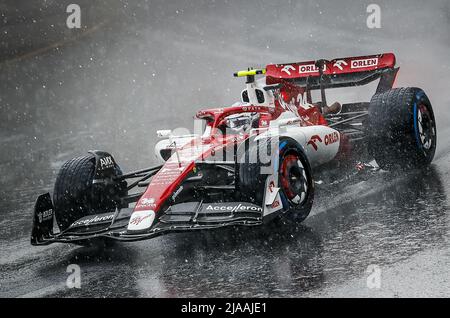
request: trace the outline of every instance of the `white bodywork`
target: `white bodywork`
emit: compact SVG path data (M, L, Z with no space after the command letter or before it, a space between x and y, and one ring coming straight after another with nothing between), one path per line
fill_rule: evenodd
M174 136L169 133L165 134L159 134L157 135L161 138L168 138L166 139L160 140L155 146L154 150L155 156L162 165L165 161L161 154L161 150L170 149L171 151L175 151L175 149L180 148L189 143L197 137L199 136L195 135Z
M255 138L255 141L270 138L276 142L274 147L278 146L279 139L282 137L289 137L296 141L303 149L312 168L328 162L334 159L339 151L340 141L340 136L339 132L332 128L325 126L301 126L302 119L291 112L284 112L278 119L270 122L269 129ZM270 171L266 171L269 175L266 181L265 193L264 198L263 215L266 216L282 209L283 207L279 193L278 176L278 153L275 151L272 156Z
M330 161L334 159L338 152L340 143L340 135L338 131L330 127L318 125L319 126L300 126L298 122L302 119L290 112L284 112L278 119L270 122L269 130L259 135L256 140L272 137L280 138L281 137L288 137L293 139L299 143L303 148L308 159L312 167L315 167ZM312 136L317 136L320 137L316 139Z

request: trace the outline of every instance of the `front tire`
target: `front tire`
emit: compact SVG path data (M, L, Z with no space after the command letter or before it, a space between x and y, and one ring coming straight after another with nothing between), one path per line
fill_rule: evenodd
M297 142L290 138L281 138L279 144L279 169L278 169L280 193L284 204L289 206L289 211L283 214L284 217L296 222L303 222L307 217L311 211L314 199L314 184L311 166L302 148Z
M90 215L104 213L114 209L118 204L118 196L122 195L123 190L119 184L101 188L95 188L93 182L95 171L95 158L92 154L74 158L66 162L61 168L57 176L54 188L53 197L53 202L55 210L55 217L60 230L63 231L69 227L72 223L81 218ZM122 174L120 168L116 165L116 175Z
M374 95L369 106L368 128L368 149L371 156L374 157L378 165L385 170L421 168L431 163L435 154L437 138L435 118L431 104L427 96L424 91L418 88L396 88L383 93Z
M294 139L283 137L278 140L278 165L277 169L278 177L278 185L280 188L280 194L284 207L288 207L288 211L282 216L301 223L309 214L313 204L314 196L314 183L312 175L312 170L308 160L301 146ZM245 159L240 165L239 175L240 179L240 190L247 198L256 203L264 205L263 201L267 174L261 174L261 166L270 167L268 163L261 163L261 159L271 155L272 150L271 143L274 140L269 138L251 144L249 148L245 153Z

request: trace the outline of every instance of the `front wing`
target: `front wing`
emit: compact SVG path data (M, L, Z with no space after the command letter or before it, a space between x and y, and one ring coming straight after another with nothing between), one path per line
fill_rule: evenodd
M69 228L61 232L58 229L55 221L54 210L49 193L39 196L35 206L31 241L32 245L46 245L57 242L66 243L79 243L83 241L101 238L112 239L122 241L137 241L151 238L168 233L198 230L212 229L226 226L239 225L253 226L263 224L263 209L255 204L244 202L234 202L214 203L192 202L175 204L162 213L148 230L136 232L126 229L134 208L125 208L100 214L91 215L81 218L73 223Z

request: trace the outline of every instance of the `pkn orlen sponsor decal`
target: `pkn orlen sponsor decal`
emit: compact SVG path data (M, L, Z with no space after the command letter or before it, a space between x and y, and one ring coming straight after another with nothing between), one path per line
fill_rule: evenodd
M299 72L300 74L311 73L317 73L319 72L319 68L314 64L309 64L305 65L300 65L299 68ZM326 65L324 65L323 70L325 73L326 69Z
M295 71L295 66L291 65L285 65L281 70L281 72L285 72L286 73L290 76L291 75L291 71Z
M349 64L344 60L336 60L334 64L333 63L333 67L335 67L342 71L344 69L343 65L346 66Z
M307 144L312 146L316 152L318 149L318 144L323 142L326 146L333 144L339 141L339 134L338 132L334 132L329 134L328 134L324 137L324 141L319 135L313 135L310 139Z
M240 204L240 203L236 205L225 205L219 204L215 205L211 204L208 205L205 210L208 211L212 211L235 212L249 211L256 212L262 212L262 208L254 205L250 205Z
M351 61L351 68L354 69L370 67L377 66L379 61L378 57L374 57L376 58L370 58L354 60Z
M334 133L327 134L324 139L324 144L328 146L329 145L335 143L339 141L339 133L337 132L332 132Z

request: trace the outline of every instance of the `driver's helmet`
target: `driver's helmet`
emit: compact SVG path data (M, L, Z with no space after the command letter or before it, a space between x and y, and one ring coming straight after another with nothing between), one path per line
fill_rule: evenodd
M256 113L241 113L239 114L231 115L226 118L225 123L227 129L230 129L236 132L241 133L248 132L253 126L254 121L258 118L258 114Z

